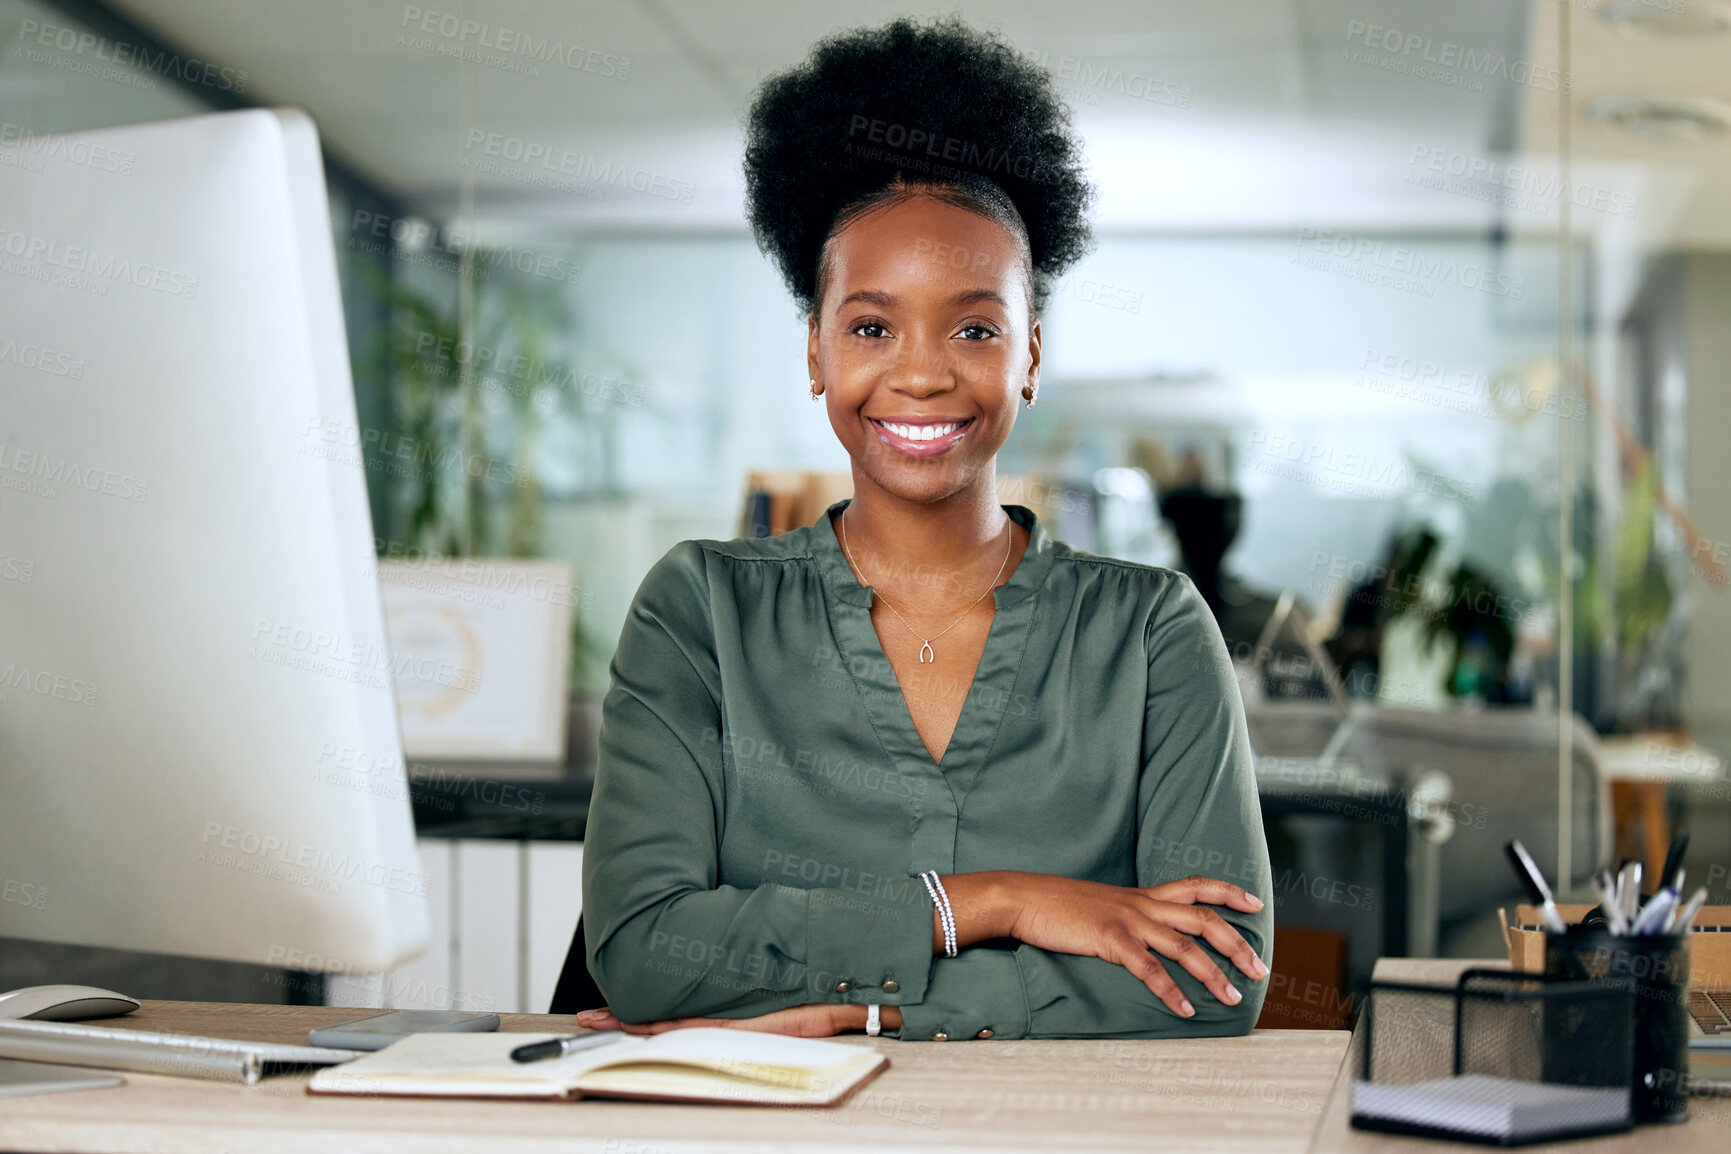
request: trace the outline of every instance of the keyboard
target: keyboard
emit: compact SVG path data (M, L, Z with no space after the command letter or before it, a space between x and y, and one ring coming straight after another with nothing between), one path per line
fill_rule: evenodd
M1713 990L1691 989L1689 993L1689 1012L1706 1036L1720 1035L1731 1036L1731 990Z
M346 1062L362 1055L360 1051L215 1038L128 1028L93 1026L80 1023L26 1020L4 1020L0 1022L0 1058L187 1076L253 1084L266 1074Z

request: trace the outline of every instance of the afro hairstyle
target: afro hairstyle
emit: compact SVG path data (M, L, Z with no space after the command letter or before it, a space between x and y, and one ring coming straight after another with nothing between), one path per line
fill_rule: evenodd
M832 234L863 211L925 190L1012 228L1026 243L1032 307L1041 310L1055 280L1090 247L1087 213L1094 191L1084 178L1082 148L1047 72L996 36L976 31L953 17L923 26L903 17L881 27L847 31L818 42L805 63L765 79L747 116L744 160L749 218L759 246L774 259L802 312L813 313L821 297L823 248Z

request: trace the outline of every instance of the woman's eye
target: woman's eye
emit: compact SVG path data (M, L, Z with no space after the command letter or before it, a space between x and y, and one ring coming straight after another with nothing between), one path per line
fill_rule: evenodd
M876 322L867 322L859 323L850 330L853 334L875 339L883 336L885 332L884 326Z
M966 339L972 341L982 340L996 335L996 331L989 327L981 325L968 325L961 330L961 335Z

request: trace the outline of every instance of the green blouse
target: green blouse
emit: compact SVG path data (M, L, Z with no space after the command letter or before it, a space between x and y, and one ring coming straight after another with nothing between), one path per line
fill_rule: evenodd
M1200 942L1245 997L1226 1007L1175 962L1162 961L1198 1012L1184 1020L1120 965L1003 940L946 957L932 953L932 900L917 874L1013 869L1145 887L1197 874L1235 881L1265 901L1256 915L1216 907L1267 963L1272 951L1271 878L1241 700L1219 629L1189 580L1170 570L1090 555L1051 538L1027 507L1003 506L1031 537L1010 579L995 589L996 616L949 747L938 764L924 747L868 615L873 594L848 567L830 520L843 500L812 525L771 538L680 542L657 563L640 586L613 658L582 869L589 968L616 1015L628 1022L695 1016L743 1018L816 1001L901 1006L904 1039L1200 1036L1248 1033L1267 991Z

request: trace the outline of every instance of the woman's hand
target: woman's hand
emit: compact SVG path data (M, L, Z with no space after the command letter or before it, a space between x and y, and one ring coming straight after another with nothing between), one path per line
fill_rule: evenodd
M732 1028L813 1038L833 1036L838 1033L865 1028L866 1007L862 1005L819 1003L794 1007L751 1018L729 1019L696 1017L635 1024L622 1023L608 1008L578 1012L577 1025L596 1030L621 1030L629 1034L652 1035L683 1028L700 1027ZM885 1006L881 1012L885 1029L899 1029L901 1024L899 1008Z
M1185 1018L1196 1012L1153 953L1178 962L1227 1005L1236 1005L1243 997L1195 940L1203 939L1253 981L1268 977L1268 969L1239 933L1209 906L1222 905L1244 912L1257 912L1264 903L1238 886L1215 879L1192 877L1150 888L1123 887L1044 874L998 871L943 879L962 924L969 909L979 911L986 928L966 937L1007 936L1050 951L1098 957L1123 966L1144 982L1163 1003Z

